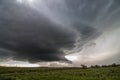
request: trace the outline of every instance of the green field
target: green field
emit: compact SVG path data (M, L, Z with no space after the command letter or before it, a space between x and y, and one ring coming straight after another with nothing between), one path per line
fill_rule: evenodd
M16 68L0 67L0 80L120 80L120 67L114 67L98 68L90 68L86 69L76 68Z

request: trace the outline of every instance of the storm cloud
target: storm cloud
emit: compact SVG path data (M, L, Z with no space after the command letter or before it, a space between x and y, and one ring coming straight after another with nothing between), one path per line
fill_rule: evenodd
M0 18L1 22L0 27L0 47L4 49L12 51L14 53L7 53L12 55L11 56L12 58L16 60L27 60L31 62L42 61L52 61L56 60L57 61L62 60L66 60L64 57L65 54L63 53L62 49L67 49L73 47L75 37L73 36L75 35L73 31L70 31L70 30L65 28L61 25L53 22L48 18L42 14L34 10L29 7L25 6L17 5L15 3L6 1L5 3L5 0L3 4L0 5L2 6L0 10L1 14Z
M115 42L119 40L118 35L120 32L119 24L120 20L120 15L119 17L120 11L120 4L119 0L35 0L31 1L27 0L1 0L0 3L0 58L4 60L5 59L12 58L13 60L22 61L28 61L32 63L34 63L44 61L63 61L67 62L70 60L65 57L67 55L74 54L78 55L81 59L76 62L82 61L83 57L87 60L88 62L90 57L88 56L85 58L86 55L92 55L101 54L98 52L93 51L94 49L97 51L99 50L104 51L108 50L108 46L113 46L112 42L114 41ZM108 38L104 41L109 42L109 43L105 45L104 49L101 49L104 47L99 45L100 44L104 44L100 41L104 39L104 36ZM119 51L118 48L120 44L118 44L118 46L114 49L118 56ZM111 38L116 38L118 39L109 40L107 40Z

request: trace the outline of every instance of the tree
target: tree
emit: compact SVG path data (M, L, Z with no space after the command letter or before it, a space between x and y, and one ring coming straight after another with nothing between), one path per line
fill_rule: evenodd
M87 67L86 65L82 64L81 63L81 67L84 69L88 68Z
M115 63L114 63L110 66L115 67L118 65Z
M99 68L100 66L99 65L95 65L95 68Z

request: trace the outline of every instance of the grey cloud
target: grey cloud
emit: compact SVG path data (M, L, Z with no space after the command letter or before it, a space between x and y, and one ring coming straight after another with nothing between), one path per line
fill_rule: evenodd
M72 32L68 29L65 28L58 24L54 23L42 14L35 11L28 7L24 6L22 7L15 4L12 4L4 5L5 3L3 4L3 8L1 11L2 16L0 18L1 22L2 21L0 25L0 47L5 49L10 50L15 52L13 55L12 53L13 59L18 60L27 60L31 62L46 61L59 61L61 60L68 61L64 58L65 54L66 53L63 53L62 49L67 49L72 48L75 41L74 38L75 40L74 32ZM5 7L6 9L6 10L4 9ZM10 54L9 52L8 54ZM11 8L12 7L14 8Z
M50 0L43 0L44 4L40 3L34 3L37 5L24 4L20 4L15 1L17 0L1 0L0 3L0 48L1 48L7 51L4 51L0 49L0 59L2 56L6 56L7 58L11 57L15 60L34 62L45 61L68 61L65 57L66 53L63 51L65 50L76 52L80 51L84 46L93 40L94 40L104 33L108 29L109 29L108 25L112 25L115 21L119 19L118 14L120 13L119 8L119 1L117 0L87 0L75 0L77 1L71 0L58 0L53 4L54 0L48 1ZM92 43L96 44L94 41ZM38 4L42 4L41 6ZM79 39L78 41L76 40Z

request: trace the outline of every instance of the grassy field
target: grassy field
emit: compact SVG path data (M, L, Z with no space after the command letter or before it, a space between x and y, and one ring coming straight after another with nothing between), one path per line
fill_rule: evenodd
M0 67L0 80L120 80L120 67L115 67L99 68L90 68L86 69L74 68L14 68Z

